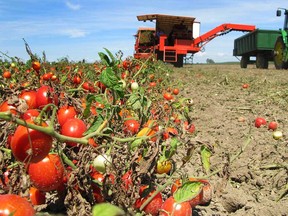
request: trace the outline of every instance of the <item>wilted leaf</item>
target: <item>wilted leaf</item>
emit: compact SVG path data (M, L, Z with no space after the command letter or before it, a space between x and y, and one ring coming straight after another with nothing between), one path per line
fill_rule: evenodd
M201 147L201 158L203 166L207 174L208 173L210 172L210 158L212 154L210 150L204 145L202 146Z

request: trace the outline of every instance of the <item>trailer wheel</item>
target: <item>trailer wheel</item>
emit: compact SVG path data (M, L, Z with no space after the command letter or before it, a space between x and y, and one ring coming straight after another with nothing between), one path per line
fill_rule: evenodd
M285 46L283 39L281 36L279 36L276 41L274 48L274 64L276 69L287 69L288 67L288 62L284 62L283 60L284 56Z
M268 60L265 55L261 54L257 54L256 59L256 68L263 69L267 69L268 67Z
M247 68L247 67L249 60L249 56L242 56L240 63L240 67L243 68Z
M183 62L184 56L181 54L180 53L177 57L177 62L176 62L172 64L176 67L183 67Z

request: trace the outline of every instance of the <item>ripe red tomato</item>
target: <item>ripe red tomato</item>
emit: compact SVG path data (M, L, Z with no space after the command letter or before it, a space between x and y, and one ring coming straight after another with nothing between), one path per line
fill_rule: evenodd
M80 76L77 75L73 77L73 83L78 85L79 84L81 83L81 79Z
M249 87L249 84L246 84L246 83L242 85L242 89L243 88L245 89Z
M0 195L0 215L3 216L7 216L11 215L16 216L33 216L35 215L35 211L33 207L26 199L21 197L21 196L13 194L3 194L5 195Z
M11 78L11 72L9 71L4 71L3 73L3 77L9 79Z
M72 106L64 105L66 106L63 106L58 110L57 115L58 121L61 127L62 125L63 127L63 125L68 119L75 118L75 117L77 114L77 113L74 107Z
M154 87L158 84L155 82L150 82L149 85L150 87Z
M177 203L173 197L173 195L166 200L164 202L160 210L159 216L191 216L192 214L192 207L191 207L189 202L188 201L180 203Z
M51 79L53 75L54 74L50 72L48 73L43 74L42 79L46 81Z
M123 133L124 132L126 134L134 135L135 134L139 131L140 125L140 124L137 120L133 119L128 119L130 120L126 120L124 123Z
M179 90L178 88L174 88L172 92L173 92L174 95L178 95L180 91Z
M36 71L38 72L41 68L41 63L38 61L33 61L32 64L32 68Z
M171 137L171 134L173 136L178 135L178 132L176 128L169 127L167 128L166 128L162 135L163 139L166 140Z
M61 158L56 154L48 154L44 159L39 162L29 164L28 171L29 176L33 186L41 191L45 191L46 192L50 191L55 190L61 185L63 181L64 171L64 167L61 161Z
M82 85L82 88L86 90L90 91L91 85L92 84L88 82L84 82Z
M29 191L30 199L31 203L34 205L38 205L45 204L45 199L46 201L45 194L45 193L34 187L30 187Z
M106 89L106 87L102 82L98 81L96 84L96 86L100 89L102 93L104 93Z
M52 142L53 140L51 136L39 131L35 130L19 125L16 129L11 141L11 149L14 156L18 161L25 162L35 163L40 161L47 156L52 146ZM29 123L34 124L33 120L29 119L26 121ZM41 126L47 126L47 124L43 122Z
M78 138L82 137L84 132L88 129L87 128L84 122L80 119L75 118L71 118L66 121L61 128L61 134L67 136ZM73 142L66 142L68 146L70 146L72 147L77 145L77 143Z
M36 98L37 92L33 90L29 91L22 91L22 92L19 96L19 98L25 100L27 104L29 109L33 109L37 108Z
M158 215L159 209L161 208L163 201L161 193L160 192L144 207L143 211L148 214L150 214L154 216ZM135 203L135 207L136 209L140 209L141 205L153 194L155 190L147 185L142 185L139 192L140 198L137 199Z
M191 123L190 125L187 120L186 122L185 120L184 125L184 129L190 133L194 133L195 129L195 125Z
M163 94L163 97L167 100L169 101L173 99L173 96L169 93L167 92Z
M121 179L123 183L122 185L125 190L128 191L130 187L131 188L133 186L132 175L132 170L128 170L121 178Z
M263 125L266 125L267 123L265 119L261 117L257 117L255 120L255 127L259 128Z
M270 130L274 130L273 131L277 129L278 126L277 122L273 121L271 121L268 126L269 131Z
M37 90L36 97L37 108L42 108L46 105L52 103L54 103L56 106L58 103L58 97L54 92L53 88L49 86L43 85Z
M33 118L31 117L36 117L40 114L38 110L36 109L29 109L20 117L24 120L27 120Z
M6 101L3 101L0 106L0 112L4 112L9 111L13 114L17 114L16 107L14 105L8 104L8 103L7 99Z

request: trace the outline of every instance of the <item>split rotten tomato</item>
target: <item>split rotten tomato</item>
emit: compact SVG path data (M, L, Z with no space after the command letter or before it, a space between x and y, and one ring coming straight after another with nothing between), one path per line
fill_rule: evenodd
M34 163L29 164L28 171L31 181L34 187L42 191L48 192L49 191L56 190L63 183L64 167L61 161L61 158L56 154L49 154L42 160L40 162Z
M52 146L52 142L53 140L51 136L39 131L25 127L26 126L19 125L16 129L11 141L11 149L13 154L16 159L22 162L35 163L40 161L47 156ZM27 123L34 124L35 124L32 119L27 119ZM43 121L41 126L45 127L48 125L45 123Z
M35 211L33 207L26 199L21 197L21 196L14 194L3 194L5 195L0 195L0 215L3 216L11 216L9 215L18 216L33 216L35 215Z

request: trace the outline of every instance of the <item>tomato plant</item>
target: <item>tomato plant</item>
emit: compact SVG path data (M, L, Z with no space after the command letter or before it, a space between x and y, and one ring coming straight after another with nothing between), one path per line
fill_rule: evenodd
M28 171L33 186L41 191L46 191L44 192L55 190L61 185L63 181L64 169L61 159L57 154L48 154L44 159L36 163L33 163L29 164Z
M33 163L41 161L42 159L46 157L50 150L52 146L52 142L53 140L51 136L39 131L20 125L16 128L16 129L11 141L11 149L13 154L16 159L22 162L28 162ZM27 122L31 124L35 124L32 119L27 119ZM47 125L46 123L42 122L41 126L46 127Z
M86 124L81 119L75 118L71 118L67 120L66 121L61 128L61 134L65 135L66 136L74 137L79 138L83 136L83 134L87 129ZM70 146L72 147L77 145L77 143L73 142L66 142L68 146Z
M0 215L3 216L11 216L9 215L18 216L33 216L35 215L35 211L33 207L26 199L21 197L21 196L13 194L6 194L2 195L1 193L0 198Z

